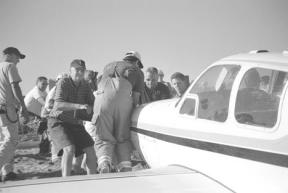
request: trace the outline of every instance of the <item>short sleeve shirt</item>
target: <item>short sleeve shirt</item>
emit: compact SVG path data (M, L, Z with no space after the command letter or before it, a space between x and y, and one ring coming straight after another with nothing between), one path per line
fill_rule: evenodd
M83 81L77 86L74 84L73 80L69 77L61 79L57 82L54 98L55 102L66 102L80 104L87 104L92 106L94 102L94 96L87 82ZM78 124L78 122L75 118L75 111L62 111L56 110L53 108L50 113L50 117L58 118L59 119L65 122L68 122L72 124Z
M22 81L17 68L15 64L7 62L4 62L0 63L0 102L1 104L5 104L9 106L11 105L13 106L17 106L19 105L14 96L11 85L13 83L17 83Z
M145 88L149 97L151 101L155 101L159 100L168 99L170 98L170 91L168 87L162 83L158 82L156 87L153 89L149 89L145 84Z
M25 104L29 112L31 112L39 116L41 115L42 104L38 101L41 97L45 102L46 95L47 97L47 93L46 91L42 91L37 88L37 86L35 86L32 90L28 92L24 99Z

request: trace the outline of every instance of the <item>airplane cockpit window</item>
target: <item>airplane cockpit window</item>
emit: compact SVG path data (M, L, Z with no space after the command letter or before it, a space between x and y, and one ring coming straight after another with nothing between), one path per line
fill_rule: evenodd
M218 66L214 66L209 69L200 77L192 88L189 93L198 95L199 99L198 118L203 119L214 120L212 121L222 122L226 121L228 114L229 103L230 97L230 93L235 79L241 67L237 65L220 65ZM185 104L185 100L183 104Z
M185 114L193 116L195 115L195 100L191 99L192 98L189 98L185 99L185 100L182 106L181 105L180 114Z
M245 73L241 81L239 89L237 94L235 110L235 118L239 123L244 124L266 127L271 128L276 124L278 112L279 104L283 90L287 80L287 72L277 71L269 69L257 68L252 68Z

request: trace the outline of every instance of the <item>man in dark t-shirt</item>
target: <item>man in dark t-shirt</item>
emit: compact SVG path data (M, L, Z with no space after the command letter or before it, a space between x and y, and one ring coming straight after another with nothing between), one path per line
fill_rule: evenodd
M72 61L70 68L70 73L68 78L64 78L57 82L54 100L55 100L54 106L49 115L48 122L48 133L58 154L58 156L63 149L62 164L61 163L63 177L68 176L71 174L73 156L77 157L85 153L86 153L87 174L96 174L97 160L93 146L94 142L91 137L86 131L81 120L79 120L77 115L86 114L92 114L92 106L94 99L93 94L87 82L84 81L84 73L86 69L84 60L77 59Z
M168 87L162 83L158 82L158 72L157 68L153 67L148 67L145 73L145 89L150 99L150 101L155 101L159 100L168 99L170 98L170 92Z

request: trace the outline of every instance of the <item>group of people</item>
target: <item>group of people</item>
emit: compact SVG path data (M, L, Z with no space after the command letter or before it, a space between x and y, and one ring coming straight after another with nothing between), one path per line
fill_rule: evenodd
M132 170L131 158L132 146L130 139L130 128L132 111L138 105L154 101L176 97L181 97L189 85L189 79L180 72L174 73L171 77L171 83L163 81L163 72L155 67L149 67L144 71L139 52L133 51L127 52L122 60L109 63L105 67L102 74L97 79L97 72L86 69L85 60L75 59L70 63L69 72L57 76L55 86L47 93L48 78L42 76L37 78L36 85L23 99L20 85L21 79L16 66L18 62L26 57L17 48L9 47L3 50L3 61L0 65L0 129L1 133L0 150L1 181L14 180L17 176L13 171L13 159L18 140L18 125L27 123L30 115L46 120L47 131L51 145L52 160L61 157L62 177L70 176L72 171L81 165L85 167L87 174L104 173L115 171L123 172Z

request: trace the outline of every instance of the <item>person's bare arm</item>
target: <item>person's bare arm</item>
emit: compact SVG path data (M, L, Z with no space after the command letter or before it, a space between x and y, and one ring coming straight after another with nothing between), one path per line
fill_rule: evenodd
M12 90L15 98L19 103L21 106L22 110L25 110L23 111L27 110L26 105L25 105L21 89L18 82L17 83L15 82L11 84L12 86Z
M76 110L81 109L85 109L92 108L90 107L86 104L81 104L66 102L59 102L55 101L54 107L56 110L65 111Z
M24 101L21 89L19 85L19 82L14 82L12 83L11 84L13 93L15 98L19 103L21 107L21 113L25 120L23 121L26 122L27 122L29 118L28 117L28 111L24 102Z

